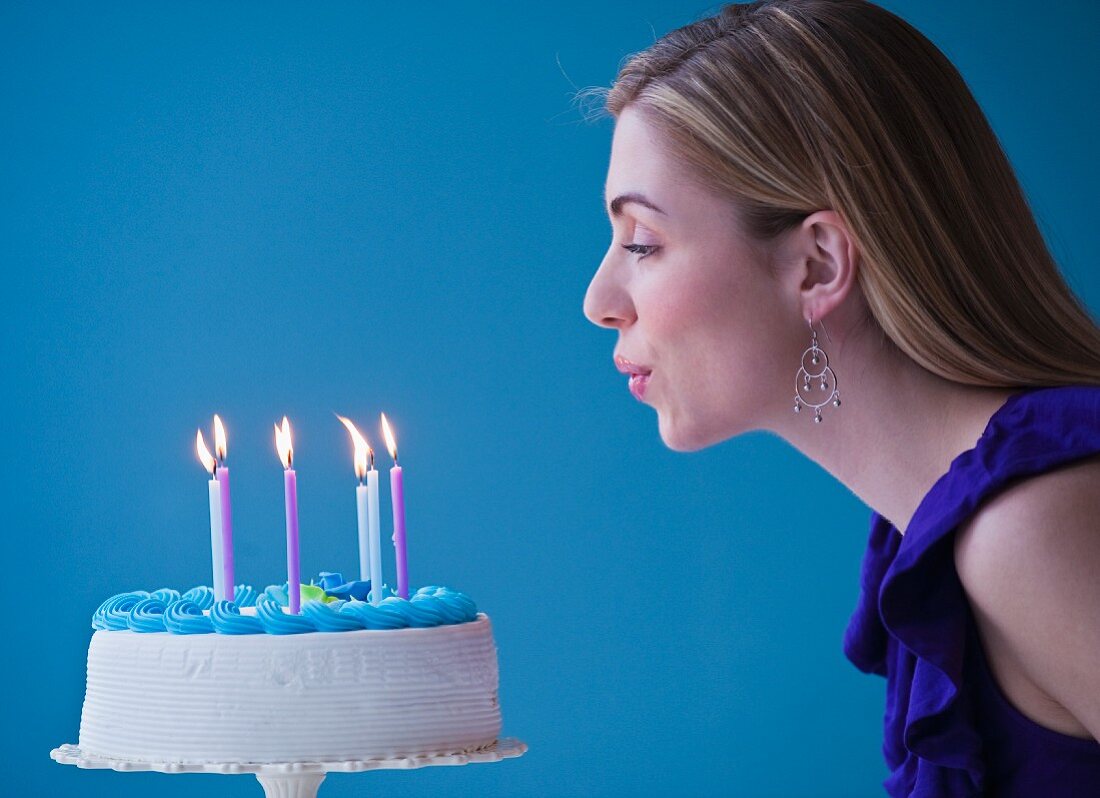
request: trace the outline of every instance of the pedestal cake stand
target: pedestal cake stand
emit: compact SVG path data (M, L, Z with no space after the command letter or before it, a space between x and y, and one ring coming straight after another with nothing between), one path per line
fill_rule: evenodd
M119 771L150 771L166 773L212 773L229 775L254 774L264 789L266 798L316 798L319 787L328 772L355 772L384 769L413 769L427 766L460 765L495 762L524 755L528 746L516 738L502 738L486 748L462 754L400 757L393 758L340 761L250 764L248 763L222 763L184 764L168 762L150 762L103 757L83 753L78 745L66 744L50 751L51 758L59 763L92 769L113 769Z

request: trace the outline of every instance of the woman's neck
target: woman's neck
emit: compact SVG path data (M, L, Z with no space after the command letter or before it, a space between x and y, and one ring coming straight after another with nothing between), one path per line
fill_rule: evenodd
M829 354L841 388L842 406L836 409L830 404L822 409L822 423L814 423L811 414L787 412L790 417L779 422L773 431L833 475L864 502L904 532L923 497L961 452L973 447L985 429L992 414L1019 388L991 388L968 386L946 380L927 371L887 341L885 345L871 336L852 336Z

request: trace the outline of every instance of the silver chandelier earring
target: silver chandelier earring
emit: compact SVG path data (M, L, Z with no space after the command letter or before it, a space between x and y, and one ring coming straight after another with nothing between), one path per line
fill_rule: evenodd
M812 337L810 347L803 352L799 371L796 375L796 390L794 412L800 412L803 405L815 410L814 423L820 423L822 419L820 408L824 406L831 400L835 407L840 407L841 402L835 373L828 364L828 355L818 346L817 333L813 328L812 313L809 322ZM831 343L831 339L822 321L822 327Z

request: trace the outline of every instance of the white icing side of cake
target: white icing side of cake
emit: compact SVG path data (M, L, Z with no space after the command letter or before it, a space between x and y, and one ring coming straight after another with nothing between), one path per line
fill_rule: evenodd
M488 616L479 613L477 621L433 627L288 635L254 634L250 635L143 633L128 631L95 631L88 652L87 687L78 742L82 751L108 757L188 763L322 761L470 751L494 743L501 730L497 653Z

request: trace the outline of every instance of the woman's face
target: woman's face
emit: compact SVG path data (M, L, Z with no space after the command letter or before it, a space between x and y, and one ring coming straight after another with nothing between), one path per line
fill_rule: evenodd
M771 428L778 412L791 413L799 357L810 334L797 303L797 286L783 290L782 277L773 277L768 258L777 250L764 250L741 233L733 205L691 180L685 167L665 153L657 132L637 109L627 106L616 122L606 186L606 199L613 230L611 245L591 282L584 301L585 314L594 324L619 330L614 359L620 370L630 374L631 393L657 410L661 438L673 450L687 451L702 448L750 429Z

